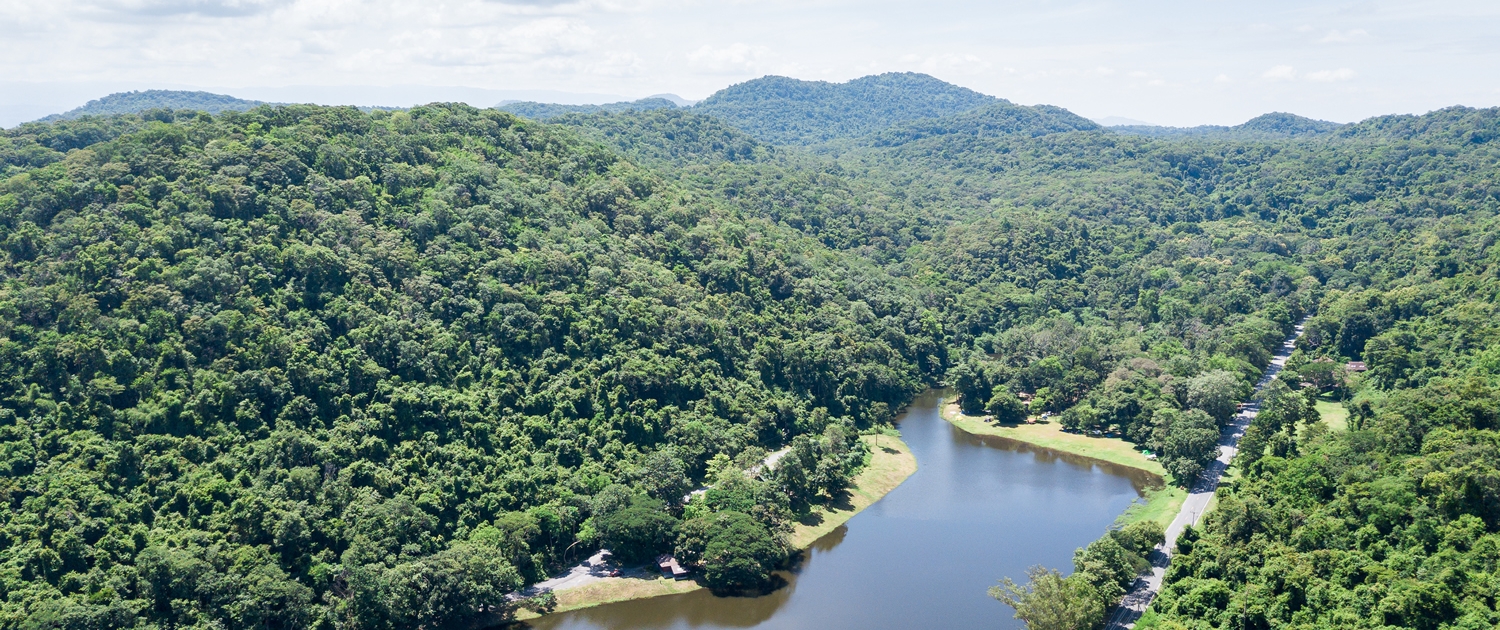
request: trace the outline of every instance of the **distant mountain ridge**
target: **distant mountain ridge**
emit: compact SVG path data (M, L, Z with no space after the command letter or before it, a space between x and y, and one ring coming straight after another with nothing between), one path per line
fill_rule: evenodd
M1001 99L992 104L941 118L916 120L871 135L871 139L876 146L887 146L903 144L927 137L946 135L968 135L982 138L1011 135L1037 136L1074 131L1095 131L1104 127L1064 108L1047 105L1023 106Z
M137 113L151 109L193 110L216 114L225 111L245 111L262 105L273 104L261 101L241 99L226 95L200 91L155 90L114 93L91 101L82 106L66 112L41 118L38 122L74 119L84 116L104 116Z
M1481 109L1455 106L1421 115L1385 115L1346 125L1282 112L1267 113L1235 126L1209 125L1185 127L1111 124L1128 120L1114 117L1092 121L1061 107L1046 105L1023 106L917 73L887 73L836 83L769 76L730 86L695 104L670 93L634 100L585 106L513 100L495 107L531 119L549 120L568 115L614 114L635 111L673 110L714 117L765 145L826 146L836 152L857 145L892 146L937 136L964 135L982 138L1009 135L1039 136L1059 132L1092 131L1151 137L1208 140L1280 140L1331 137L1413 139L1428 138L1484 143L1500 137L1495 108ZM281 104L201 91L146 90L109 94L75 109L36 120L43 123L92 116L134 114L153 109L200 111L215 114ZM386 107L359 107L365 111L402 108Z
M497 109L535 120L546 120L567 114L615 113L629 111L642 111L660 109L677 109L680 105L664 97L649 97L641 100L593 105L572 105L532 102L527 101L504 103L496 106Z
M1170 127L1147 125L1125 125L1108 127L1114 131L1126 134L1165 138L1186 137L1205 139L1307 138L1330 134L1346 125L1280 112L1273 112L1256 117L1242 124L1233 126L1207 125L1192 127Z
M1403 140L1455 141L1466 144L1482 144L1500 139L1500 107L1480 108L1453 106L1418 115L1403 114L1379 116L1341 127L1336 134L1340 137L1355 138L1377 138Z
M801 80L777 76L769 76L734 85L719 91L694 106L693 110L718 117L766 142L787 145L811 145L834 139L859 137L909 121L947 116L999 102L997 98L954 85L924 74L910 73L888 73L860 78L843 83Z
M1095 122L1106 127L1131 126L1159 126L1152 123L1136 119L1118 116L1108 116L1103 118L1091 119Z

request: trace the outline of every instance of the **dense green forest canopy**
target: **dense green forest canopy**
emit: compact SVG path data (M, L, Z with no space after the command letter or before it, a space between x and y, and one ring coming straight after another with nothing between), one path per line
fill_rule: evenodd
M1211 139L1257 140L1313 137L1328 134L1338 129L1342 125L1281 112L1260 115L1240 125L1230 126L1208 125L1182 128L1147 125L1126 125L1110 127L1114 132L1157 137L1189 137Z
M105 139L64 154L45 146L70 123L25 126L5 137L6 283L3 290L7 466L19 538L6 548L11 620L18 622L51 605L60 619L144 618L162 623L256 625L234 603L299 624L326 617L362 627L421 621L424 608L393 603L405 575L450 571L433 557L483 538L504 550L488 584L456 584L458 591L500 592L536 578L577 540L597 540L586 520L609 511L588 499L616 482L674 504L687 477L703 478L709 461L817 435L807 466L845 454L856 429L880 423L946 367L940 325L922 294L856 258L838 257L798 233L679 188L574 135L497 112L446 106L391 113L312 107L261 108L244 114L82 121L76 134ZM148 574L140 559L161 557L161 572Z
M244 111L267 103L259 101L242 99L230 96L200 91L154 90L119 92L92 101L67 112L44 117L41 122L75 119L85 116L106 116L122 114L133 114L153 109L192 110L215 114L226 111Z
M675 103L664 98L647 98L634 101L600 104L602 105L571 105L529 102L514 102L501 104L496 108L520 116L537 120L546 120L566 114L611 112L609 113L638 110L669 109L678 108Z
M1487 541L1499 527L1489 495L1498 365L1494 355L1500 111L1455 108L1325 129L1314 121L1269 115L1246 134L1156 139L1103 129L1060 108L1017 106L917 75L883 75L834 86L772 77L732 87L693 108L546 109L548 124L454 104L390 112L294 105L211 114L169 109L30 125L0 132L0 446L0 627L404 628L495 621L512 608L503 595L602 545L631 560L671 550L724 592L759 588L789 552L784 535L798 514L839 494L867 455L858 433L882 427L923 387L951 385L966 408L1009 418L1052 411L1068 429L1117 433L1160 454L1173 483L1187 483L1212 456L1213 438L1296 322L1311 317L1290 390L1275 392L1274 414L1247 438L1256 460L1188 551L1149 623L1242 628L1290 623L1471 625L1495 619ZM1103 614L1159 531L1111 533L1078 553L1074 575L1036 573L1053 593L1089 594L1084 616ZM1347 399L1352 431L1320 429L1310 405L1317 394ZM791 448L774 470L747 476L768 450ZM1308 577L1253 569L1272 556ZM1340 370L1351 359L1371 366L1357 379Z
M839 84L770 76L735 85L717 92L694 106L694 110L719 118L759 138L777 144L808 145L839 138L862 136L898 123L917 119L940 117L1003 101L925 75L913 73L887 73L865 77Z
M1499 463L1490 451L1500 425L1496 276L1500 271L1499 111L1451 108L1419 116L1385 116L1339 127L1273 114L1224 134L1154 140L1110 131L1059 128L1038 116L1019 124L976 125L984 108L813 146L816 157L790 156L762 147L730 153L732 132L706 151L720 175L686 169L747 209L759 201L739 182L815 177L837 185L836 209L868 231L888 233L914 216L930 221L888 259L863 242L824 238L827 245L883 259L895 274L920 281L949 302L947 331L956 356L947 378L968 408L1001 415L1018 404L1014 393L1034 394L1031 410L1058 411L1065 426L1120 433L1155 451L1178 481L1190 480L1211 458L1218 431L1296 318L1314 315L1285 380L1268 395L1266 411L1244 443L1246 481L1227 489L1203 534L1190 534L1162 597L1142 627L1267 628L1307 622L1339 627L1491 627L1497 622L1493 539L1500 528L1490 481ZM1100 621L1140 561L1113 551L1107 536L1076 557L1073 576L1052 578L1087 625ZM618 130L663 122L601 118L568 120L646 159L658 151ZM1322 397L1352 411L1349 431L1329 430L1312 404ZM761 188L764 207L797 208L796 197ZM1344 363L1367 362L1367 374L1345 372ZM822 223L802 230L825 235Z

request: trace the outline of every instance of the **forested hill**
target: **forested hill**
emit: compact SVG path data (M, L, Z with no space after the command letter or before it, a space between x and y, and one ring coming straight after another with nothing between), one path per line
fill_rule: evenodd
M564 129L459 105L391 113L292 105L211 116L91 119L21 126L0 136L3 281L0 292L0 463L4 467L0 626L30 620L66 627L175 626L400 628L466 622L509 590L543 575L571 545L606 545L630 560L672 547L683 494L707 477L753 464L766 449L798 445L783 479L728 486L690 516L762 542L752 562L779 563L774 533L861 462L855 431L882 423L947 367L942 327L923 292L798 233L671 183ZM753 585L768 576L741 565L724 583Z
M102 116L137 113L152 109L189 110L206 112L216 114L225 111L245 111L266 103L259 101L241 99L225 95L199 91L148 90L116 93L90 101L84 105L64 113L51 115L41 119L42 122L73 119L83 116Z
M634 101L621 102L598 105L572 105L532 102L515 102L500 104L497 108L517 115L538 120L546 120L566 114L580 113L620 112L636 110L673 109L678 107L675 103L664 98L647 98Z
M732 86L716 93L694 106L693 110L720 118L760 139L776 144L805 145L841 138L861 136L906 121L944 116L995 103L998 99L947 83L927 75L911 73L888 73L860 78L839 84L769 76Z
M1258 369L1224 380L1236 358L1258 368L1266 358L1246 334L1301 304L1314 319L1241 446L1234 483L1221 488L1217 508L1181 541L1160 598L1136 627L1180 630L1218 628L1480 628L1500 624L1494 585L1500 577L1500 490L1500 353L1500 110L1454 107L1418 116L1382 116L1310 135L1262 133L1246 137L1149 139L1105 131L993 135L945 133L884 145L866 142L837 155L844 175L922 208L963 209L961 222L925 247L920 266L940 291L968 304L1049 304L1074 316L1006 319L973 339L979 350L948 373L973 411L1016 418L1015 391L1031 393L1072 429L1121 433L1153 452L1180 484L1191 480L1214 455L1219 428ZM1095 627L1144 565L1127 536L1111 533L1076 553L1068 577L1039 575L1039 587L1018 601L1020 614L1080 619L1073 627ZM1148 348L1141 357L1115 357L1090 377L1100 347L1116 352ZM1130 234L1159 239L1123 257ZM1140 314L1124 313L1125 294Z
M924 386L949 384L969 411L1014 420L1046 410L1071 430L1114 432L1158 454L1173 483L1186 484L1213 458L1218 432L1298 319L1313 315L1307 336L1241 452L1251 454L1203 531L1190 534L1147 627L1493 627L1499 554L1500 334L1500 109L1451 108L1419 116L1385 116L1330 130L1302 119L1268 116L1253 137L1154 138L1118 133L1052 107L1020 107L916 75L883 75L836 86L771 78L725 90L717 106L561 113L546 123L455 104L391 112L298 105L206 114L174 109L23 125L0 133L0 497L0 628L441 628L473 624L483 609L511 610L503 594L603 545L632 563L671 550L723 591L762 587L789 552L784 533L816 503L835 500L868 454L857 433L881 429ZM1097 619L1133 576L1142 537L1108 535L1081 551L1063 592ZM782 446L792 453L759 479L743 472ZM1347 430L1319 423L1327 405L1351 412Z
M912 121L873 134L861 140L881 146L898 145L934 136L957 135L980 138L1017 135L1032 137L1072 131L1092 131L1102 129L1098 124L1062 108L1044 105L1032 106L1019 106L1005 100L996 103L945 117Z
M807 233L827 236L834 216L866 234L908 236L890 264L947 300L945 325L955 365L946 376L970 411L1015 419L1028 411L1015 393L1032 394L1028 412L1054 411L1066 428L1117 433L1156 453L1177 484L1189 483L1214 456L1219 430L1297 318L1313 314L1308 330L1243 443L1234 483L1225 486L1204 528L1185 535L1159 601L1137 627L1171 629L1309 627L1450 629L1494 627L1500 620L1493 586L1500 577L1500 446L1500 135L1500 110L1455 107L1416 116L1384 116L1310 135L1291 132L1229 138L1146 139L1103 130L987 133L943 119L917 122L937 132L883 144L867 138L824 160L747 143L748 150L723 152L733 135L689 114L654 113L562 119L643 155L664 152L630 138L686 138L707 157L682 180L747 208L764 208ZM1071 574L1019 601L1024 614L1067 615L1096 626L1143 565L1130 531L1107 534L1076 554ZM956 209L952 219L911 231L903 216L927 220Z
M1135 126L1131 125L1110 127L1114 131L1127 134L1166 138L1190 138L1250 141L1295 138L1307 138L1331 134L1343 126L1336 123L1312 119L1292 114L1278 112L1261 115L1237 126L1223 126L1209 125L1194 127Z

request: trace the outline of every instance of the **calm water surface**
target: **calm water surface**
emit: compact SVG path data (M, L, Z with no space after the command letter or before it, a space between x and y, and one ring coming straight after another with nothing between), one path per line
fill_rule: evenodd
M940 625L946 628L1024 628L1009 608L986 596L986 589L1002 576L1023 577L1026 567L1037 564L1068 569L1073 551L1097 538L1155 478L1135 470L1064 455L1001 438L973 436L954 428L939 417L940 392L928 392L900 418L898 427L917 458L919 470L889 495L813 545L797 569L787 575L790 585L764 597L716 597L706 591L608 605L550 616L530 623L537 630L762 628L767 629L906 629Z

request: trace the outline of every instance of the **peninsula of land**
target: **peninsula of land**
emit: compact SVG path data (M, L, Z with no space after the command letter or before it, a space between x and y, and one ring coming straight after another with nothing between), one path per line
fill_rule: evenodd
M860 437L871 450L869 462L857 475L840 501L815 508L811 513L801 518L789 537L791 544L799 550L805 550L820 538L830 533L896 488L917 470L917 462L909 447L897 435L874 434ZM621 572L619 576L599 575L576 567L557 579L564 584L552 591L556 598L556 613L623 601L686 593L706 587L698 580L679 580L663 577L652 567L638 568ZM539 615L523 609L517 613L517 620L535 618Z

